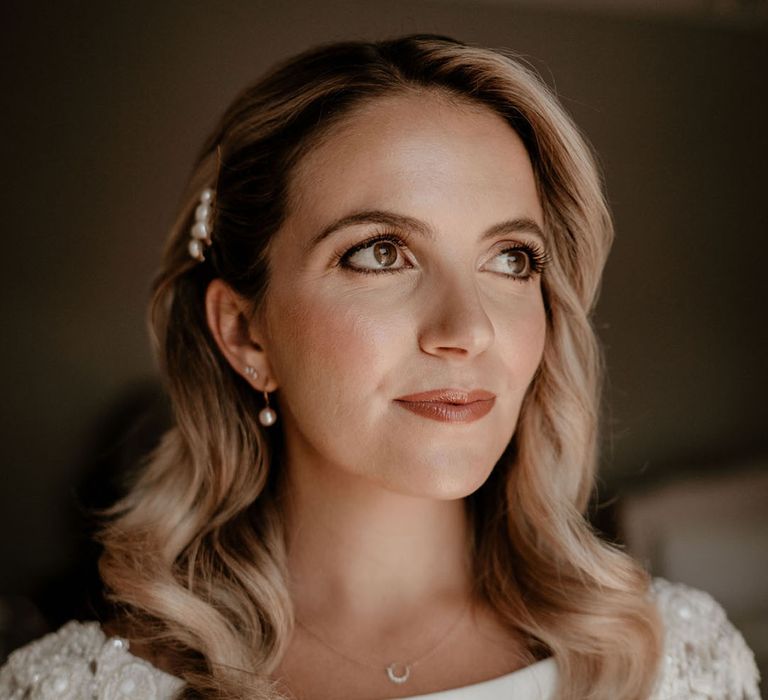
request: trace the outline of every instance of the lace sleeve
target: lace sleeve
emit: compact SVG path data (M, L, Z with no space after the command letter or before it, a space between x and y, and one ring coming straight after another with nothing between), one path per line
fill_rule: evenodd
M758 687L759 675L753 655L740 633L729 621L723 609L709 594L682 584L677 584L658 578L653 581L652 592L665 624L665 651L659 679L652 700L760 700Z
M73 620L57 631L47 635L13 652L0 670L0 699L10 700L171 700L182 685L180 680L163 672L128 652L128 642L116 637L107 639L97 622L81 623Z

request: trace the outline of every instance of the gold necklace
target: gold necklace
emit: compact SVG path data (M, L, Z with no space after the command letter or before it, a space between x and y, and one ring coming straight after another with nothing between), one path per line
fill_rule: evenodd
M449 636L463 618L470 605L469 599L461 613L448 630L432 648L415 660L409 663L393 662L385 666L386 675L391 682L397 684L404 684L410 677L412 668L419 664L433 654ZM322 644L349 661L366 667L381 670L381 663L373 664L351 657L326 641L318 634L298 619L297 623Z

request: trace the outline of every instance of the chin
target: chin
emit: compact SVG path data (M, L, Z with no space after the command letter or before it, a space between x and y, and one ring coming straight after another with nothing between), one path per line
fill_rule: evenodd
M469 470L465 469L460 473L432 473L415 480L413 472L405 480L397 479L387 479L382 485L389 490L405 495L436 500L455 500L467 497L480 488L490 475L492 467L481 470Z

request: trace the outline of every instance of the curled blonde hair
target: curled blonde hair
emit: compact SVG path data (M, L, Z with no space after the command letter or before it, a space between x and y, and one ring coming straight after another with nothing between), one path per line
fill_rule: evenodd
M648 575L622 551L600 539L584 518L595 477L601 358L590 319L613 232L594 158L582 135L541 80L514 54L472 46L436 35L413 35L381 42L344 42L317 47L281 63L236 99L208 139L194 168L181 209L170 235L151 304L153 338L174 410L175 422L149 457L130 493L115 506L102 532L101 574L113 600L122 606L134 635L163 650L174 672L185 680L184 697L280 698L278 687L269 677L286 649L295 620L287 588L286 549L280 503L281 431L267 432L257 422L259 396L232 369L217 348L206 323L203 300L208 283L219 276L253 304L253 314L261 313L269 284L269 247L291 206L290 181L305 154L355 108L386 94L431 90L496 111L519 134L530 155L543 208L552 261L541 281L548 323L544 356L524 401L515 435L487 481L465 500L471 522L476 594L495 609L500 620L527 637L533 658L554 654L560 673L558 699L639 700L650 693L660 657L661 625L648 594ZM191 259L186 249L197 199L204 186L215 189L212 245L203 264Z

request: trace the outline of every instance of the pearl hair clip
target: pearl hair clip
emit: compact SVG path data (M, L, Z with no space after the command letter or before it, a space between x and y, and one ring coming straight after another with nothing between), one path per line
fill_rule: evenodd
M188 245L188 251L191 256L199 261L205 260L204 253L204 248L211 245L211 215L212 209L211 204L213 197L213 190L206 188L201 193L199 203L195 211L195 221L190 230L190 234L191 238Z

